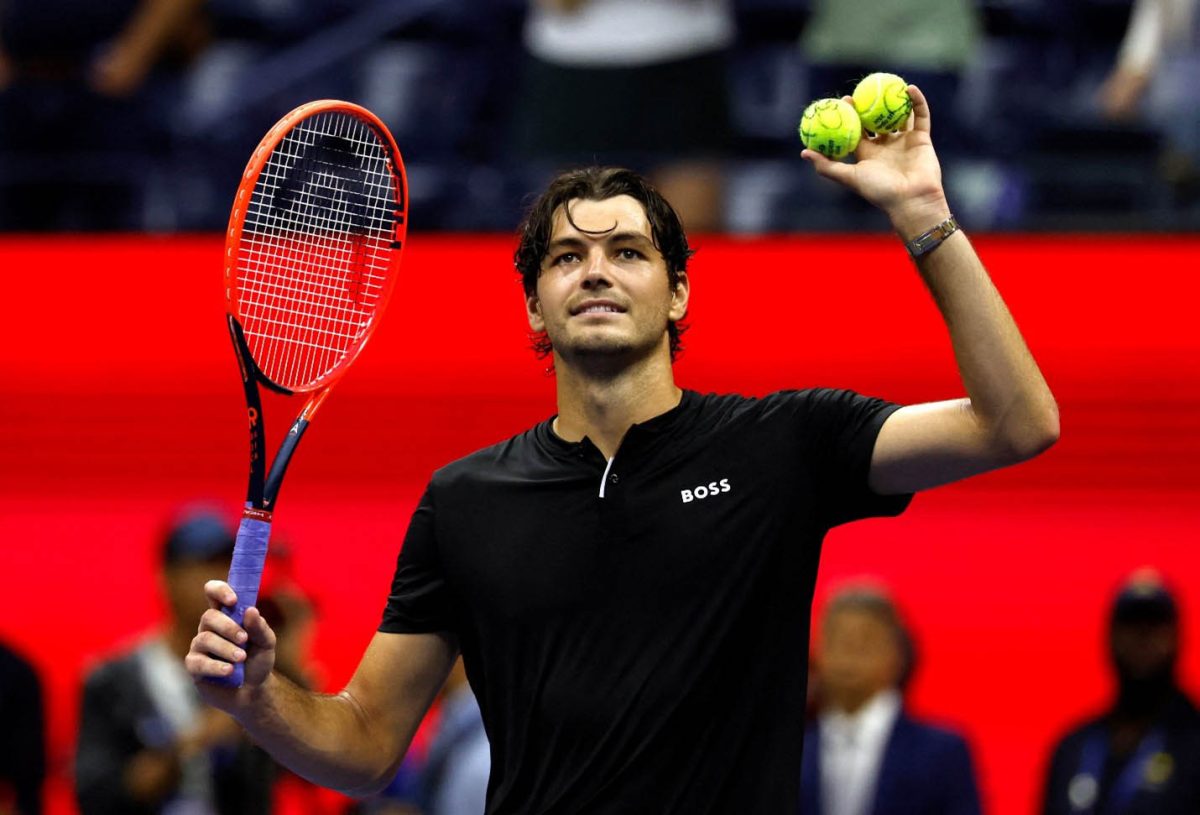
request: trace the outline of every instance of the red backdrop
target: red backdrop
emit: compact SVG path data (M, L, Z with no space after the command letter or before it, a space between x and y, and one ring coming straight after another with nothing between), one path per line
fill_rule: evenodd
M1102 647L1104 612L1118 580L1137 565L1155 564L1181 589L1186 613L1184 682L1200 688L1199 477L1200 332L1196 324L1200 240L1168 237L980 237L976 242L1059 398L1064 433L1058 446L1033 463L919 496L905 517L838 528L827 540L818 589L818 605L833 585L859 575L890 583L916 631L922 657L911 698L915 710L961 727L972 740L989 813L1011 815L1032 811L1049 743L1067 724L1102 704L1109 690ZM52 774L50 814L72 812L69 775L81 676L96 659L156 624L163 611L153 573L159 533L171 510L196 497L217 500L234 512L243 492L246 435L244 409L222 316L220 237L9 239L0 241L6 303L0 357L0 570L6 585L0 635L35 660L48 685ZM405 258L404 279L383 326L307 435L283 491L275 530L293 543L296 573L318 601L320 624L315 649L331 687L345 682L378 619L406 520L432 467L521 429L553 411L553 383L530 353L509 238L416 235ZM817 384L844 386L908 403L961 395L944 327L898 244L886 237L830 236L773 240L701 239L693 267L692 327L676 375L684 387L752 393ZM271 401L268 422L283 412Z

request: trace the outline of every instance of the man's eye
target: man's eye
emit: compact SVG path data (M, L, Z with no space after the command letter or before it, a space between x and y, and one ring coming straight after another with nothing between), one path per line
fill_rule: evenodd
M644 255L636 249L628 248L623 248L618 251L618 257L624 260L633 260L644 259Z
M577 253L572 252L568 252L559 255L552 260L552 265L561 265L565 263L572 263L578 261L579 257Z

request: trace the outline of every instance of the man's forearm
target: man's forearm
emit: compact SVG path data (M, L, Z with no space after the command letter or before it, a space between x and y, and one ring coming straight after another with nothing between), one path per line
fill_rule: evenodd
M376 792L389 782L412 734L387 734L389 738L381 738L371 719L349 694L326 695L302 689L275 671L257 692L252 705L236 716L254 740L280 763L311 782L352 795L366 795Z
M357 796L381 790L392 778L419 725L444 682L458 652L454 636L446 632L411 634L376 632L346 689L336 695L318 694L299 687L273 669L277 637L255 607L248 610L241 627L219 610L236 603L236 595L225 581L211 580L204 587L210 607L205 611L184 662L205 702L235 717L251 736L279 762L313 782ZM237 689L208 681L229 676L233 661L244 661L244 683Z
M971 409L997 445L1019 459L1027 458L1049 447L1058 436L1058 412L1055 400L1011 315L966 235L961 230L946 238L942 244L915 262L946 323L960 374L971 404ZM925 219L936 218L920 228L912 218L898 226L902 238L909 240L944 218L932 212Z

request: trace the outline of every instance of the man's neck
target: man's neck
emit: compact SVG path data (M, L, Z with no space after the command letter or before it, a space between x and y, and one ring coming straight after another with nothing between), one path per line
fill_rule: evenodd
M556 359L558 416L554 425L555 433L569 441L578 441L587 436L607 459L614 456L625 434L631 426L667 412L679 404L682 392L675 384L669 358L656 355L615 373L598 375L576 365L563 364L562 359Z
M832 712L851 717L859 715L872 703L880 700L893 689L889 688L881 688L865 694L845 694L829 699L829 703L826 708L827 712Z

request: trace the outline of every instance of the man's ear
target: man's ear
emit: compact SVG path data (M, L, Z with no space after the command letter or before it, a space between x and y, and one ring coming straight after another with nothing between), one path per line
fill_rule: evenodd
M690 292L690 285L686 272L679 272L678 279L673 293L672 302L669 313L669 319L673 321L678 321L682 319L686 316Z
M539 333L545 330L545 323L541 312L540 301L536 294L526 295L525 300L528 321L532 331Z

